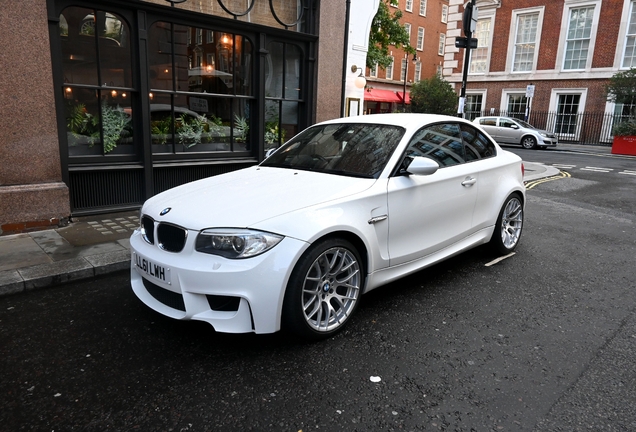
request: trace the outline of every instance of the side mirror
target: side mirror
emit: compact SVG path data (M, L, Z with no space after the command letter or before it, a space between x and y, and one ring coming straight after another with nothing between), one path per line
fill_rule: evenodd
M432 159L425 157L417 156L413 157L411 162L406 169L406 172L413 175L430 175L435 173L439 168L439 164Z
M512 124L510 127L510 128L515 129L519 129L519 126L515 124Z
M278 148L272 148L268 150L267 150L265 154L265 159L269 158L277 149Z

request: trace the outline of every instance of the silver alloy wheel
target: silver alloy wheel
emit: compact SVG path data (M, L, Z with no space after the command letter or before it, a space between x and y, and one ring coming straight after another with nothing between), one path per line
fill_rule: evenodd
M315 330L321 332L331 332L343 324L354 309L359 298L361 283L360 265L352 252L342 247L335 247L325 251L317 257L310 267L305 277L302 292L302 305L304 317L308 325Z
M533 149L537 145L537 141L534 137L530 136L527 136L523 138L521 143L523 148L529 149Z
M506 249L510 250L514 248L519 240L521 234L523 221L523 207L519 199L513 196L507 203L502 213L501 226L501 240Z

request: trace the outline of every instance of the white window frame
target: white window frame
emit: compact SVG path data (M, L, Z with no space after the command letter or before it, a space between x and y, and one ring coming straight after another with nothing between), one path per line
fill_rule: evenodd
M407 79L408 65L408 57L406 57L401 60L401 66L400 79L401 81L405 81Z
M494 11L489 11L484 13L480 13L481 16L479 17L478 22L484 20L490 20L490 29L489 34L487 38L487 46L480 46L483 42L483 38L478 37L478 48L487 48L487 54L485 60L485 67L484 71L476 72L471 71L472 67L473 56L471 54L471 62L469 70L469 75L483 75L489 72L490 61L492 52L492 43L494 30L495 20L495 16Z
M416 50L421 51L422 51L424 47L424 43L425 29L422 27L418 27L417 39L416 46Z
M549 112L557 112L558 108L558 100L561 95L566 95L577 94L580 96L577 114L585 111L588 88L553 88L551 92L549 108ZM581 128L583 122L578 121L576 126L576 130L575 134L569 134L564 137L570 140L579 140ZM556 123L558 112L557 115L548 117L550 118L547 128L548 131L555 132ZM559 138L564 138L563 134L559 134Z
M444 23L448 23L448 15L449 9L448 5L442 5L441 14L441 22Z
M487 90L485 89L476 89L474 90L472 89L468 91L467 92L466 96L481 96L482 98L482 108L480 112L485 112L485 110L487 99Z
M377 78L378 74L378 65L377 63L373 66L375 67L370 68L369 73L369 77L373 78Z
M413 6L413 0L406 0L405 5L405 10L408 12L412 12Z
M502 92L500 106L500 111L507 112L508 108L509 97L514 95L515 96L521 94L525 96L526 92L526 88L512 88L508 89L503 89Z
M420 0L419 15L422 16L426 16L427 4L427 0Z
M591 69L596 39L602 0L589 0L585 1L577 0L565 0L563 11L561 26L561 33L557 57L557 62L560 66L561 72L577 72L589 70ZM565 57L567 45L567 34L569 26L569 21L572 8L573 9L585 8L586 7L594 7L594 14L588 49L588 55L585 68L581 69L565 69Z
M632 67L636 67L636 47L634 50L635 52L630 65L625 66L625 56L627 52L627 44L628 38L633 38L634 45L636 45L636 28L634 33L629 33L631 15L636 13L636 0L632 0L632 1L624 3L622 16L627 18L621 22L616 53L616 59L615 61L616 67L622 70L626 70ZM635 27L636 25L636 16L635 18Z
M407 22L408 23L404 23L404 28L407 34L408 34L409 43L410 45L411 35L411 24Z
M511 22L511 26L509 38L509 46L508 53L511 53L507 63L507 68L509 73L518 74L528 74L536 71L538 56L540 50L540 46L545 6L513 10ZM537 31L535 41L535 47L533 56L532 67L529 71L514 71L514 65L516 53L516 43L517 27L520 16L527 15L538 14L537 25Z
M421 80L421 61L417 60L415 64L414 77L414 83L420 82Z
M385 70L386 74L386 79L389 80L393 80L394 61L394 57L392 56L390 56L391 60L391 63L387 66Z
M446 42L446 34L444 33L440 33L439 37L438 54L438 55L443 56L444 54Z

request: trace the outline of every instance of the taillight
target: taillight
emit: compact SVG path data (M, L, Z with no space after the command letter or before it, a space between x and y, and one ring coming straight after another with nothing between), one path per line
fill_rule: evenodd
M522 179L524 177L525 173L525 167L522 161L521 166Z

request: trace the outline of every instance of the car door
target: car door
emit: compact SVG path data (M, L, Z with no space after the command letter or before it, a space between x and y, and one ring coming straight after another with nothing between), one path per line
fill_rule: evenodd
M420 129L411 139L405 156L422 156L432 158L438 162L440 169L434 174L425 176L411 175L395 175L388 180L389 243L390 266L398 265L421 258L444 248L469 235L472 228L472 217L476 201L478 176L471 164L465 164L465 155L458 123L442 123Z
M480 119L479 123L482 128L496 141L499 134L499 128L497 124L497 117L488 117Z
M499 126L498 138L496 138L496 141L507 143L520 144L520 134L521 134L519 125L513 121L509 119L503 118L499 118Z

